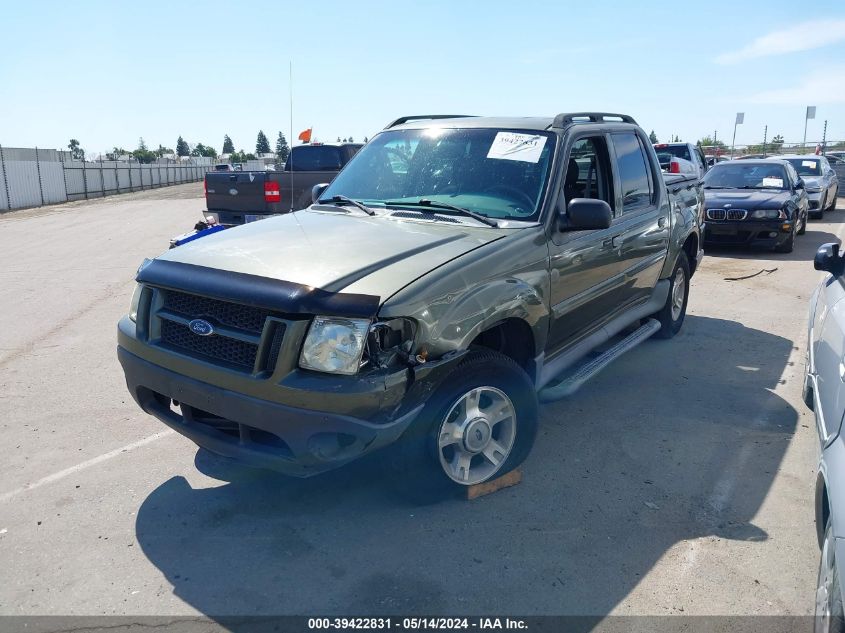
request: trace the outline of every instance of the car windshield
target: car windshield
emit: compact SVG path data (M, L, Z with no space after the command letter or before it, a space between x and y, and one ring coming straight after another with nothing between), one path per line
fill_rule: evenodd
M783 189L787 188L788 179L783 165L775 164L745 164L732 162L717 164L705 175L703 181L705 188L768 188Z
M799 175L804 176L820 176L821 174L820 161L815 159L796 158L786 160L795 168Z
M542 132L476 128L456 129L432 127L425 129L388 130L379 134L368 143L336 178L320 199L326 200L339 195L361 201L371 207L388 206L416 205L425 200L457 206L494 219L536 221L539 217L542 198L548 182L555 142L555 134Z

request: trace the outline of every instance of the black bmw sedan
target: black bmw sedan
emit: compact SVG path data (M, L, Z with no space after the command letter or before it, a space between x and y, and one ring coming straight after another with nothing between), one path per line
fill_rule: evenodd
M706 210L705 244L725 244L759 246L770 248L780 252L792 252L795 236L805 233L808 214L808 201L803 182L791 164L784 161L774 160L745 160L727 162L715 165L703 178Z

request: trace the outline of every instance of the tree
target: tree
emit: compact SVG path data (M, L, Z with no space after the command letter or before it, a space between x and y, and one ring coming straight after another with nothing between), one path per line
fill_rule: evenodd
M191 152L191 156L198 157L205 157L216 158L217 154L216 150L211 146L206 146L201 143L197 143Z
M176 154L181 157L188 156L190 153L190 149L186 141L179 135L176 146Z
M773 148L778 148L782 147L784 143L784 139L782 135L778 134L772 138L770 143Z
M260 130L257 136L256 145L256 154L266 154L271 152L270 144L265 134Z
M69 150L70 148L72 158L76 160L84 160L85 156L84 150L80 146L80 142L76 139L70 139L68 146Z
M708 148L716 147L722 149L726 148L725 143L718 139L714 144L713 138L708 135L698 140L697 144L703 147Z
M165 155L170 154L174 154L174 151L172 149L162 146L160 143L155 153L158 158L162 158Z
M222 152L224 154L233 154L235 151L234 145L232 140L227 133L224 137Z
M652 144L656 144L660 142L657 136L654 131L655 130L652 130L649 135L649 139Z
M141 163L148 164L154 162L157 157L156 152L150 151L144 141L142 136L139 140L138 148L131 153L131 157Z
M289 146L283 133L280 131L277 138L275 151L276 155L276 160L278 164L286 163L290 152Z

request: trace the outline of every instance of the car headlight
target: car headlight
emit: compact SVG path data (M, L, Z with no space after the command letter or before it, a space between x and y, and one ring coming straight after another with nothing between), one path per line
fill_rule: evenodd
M785 210L771 209L757 209L752 212L750 217L753 219L766 219L770 220L781 219L788 219Z
M141 295L143 288L142 284L136 282L136 284L131 300L129 313L129 317L133 322L137 322L137 314L140 301Z
M367 319L355 319L339 317L316 316L311 324L301 352L299 364L303 368L329 373L351 375L358 372L366 342L371 321Z
M817 193L821 191L821 187L817 185L806 185L805 188L808 193Z

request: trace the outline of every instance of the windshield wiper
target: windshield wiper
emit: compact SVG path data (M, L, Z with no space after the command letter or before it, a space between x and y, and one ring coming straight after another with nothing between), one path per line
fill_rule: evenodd
M462 215L470 217L488 226L499 228L498 222L492 219L465 208L445 203L423 198L416 202L400 201L386 201L384 206L420 206L443 210L450 210Z
M318 200L319 203L325 204L330 201L340 207L343 204L351 204L365 213L370 216L374 216L375 212L371 209L359 201L347 197L342 195L335 195L328 201Z
M714 186L706 185L702 188L707 189L726 189L731 187L723 186Z

